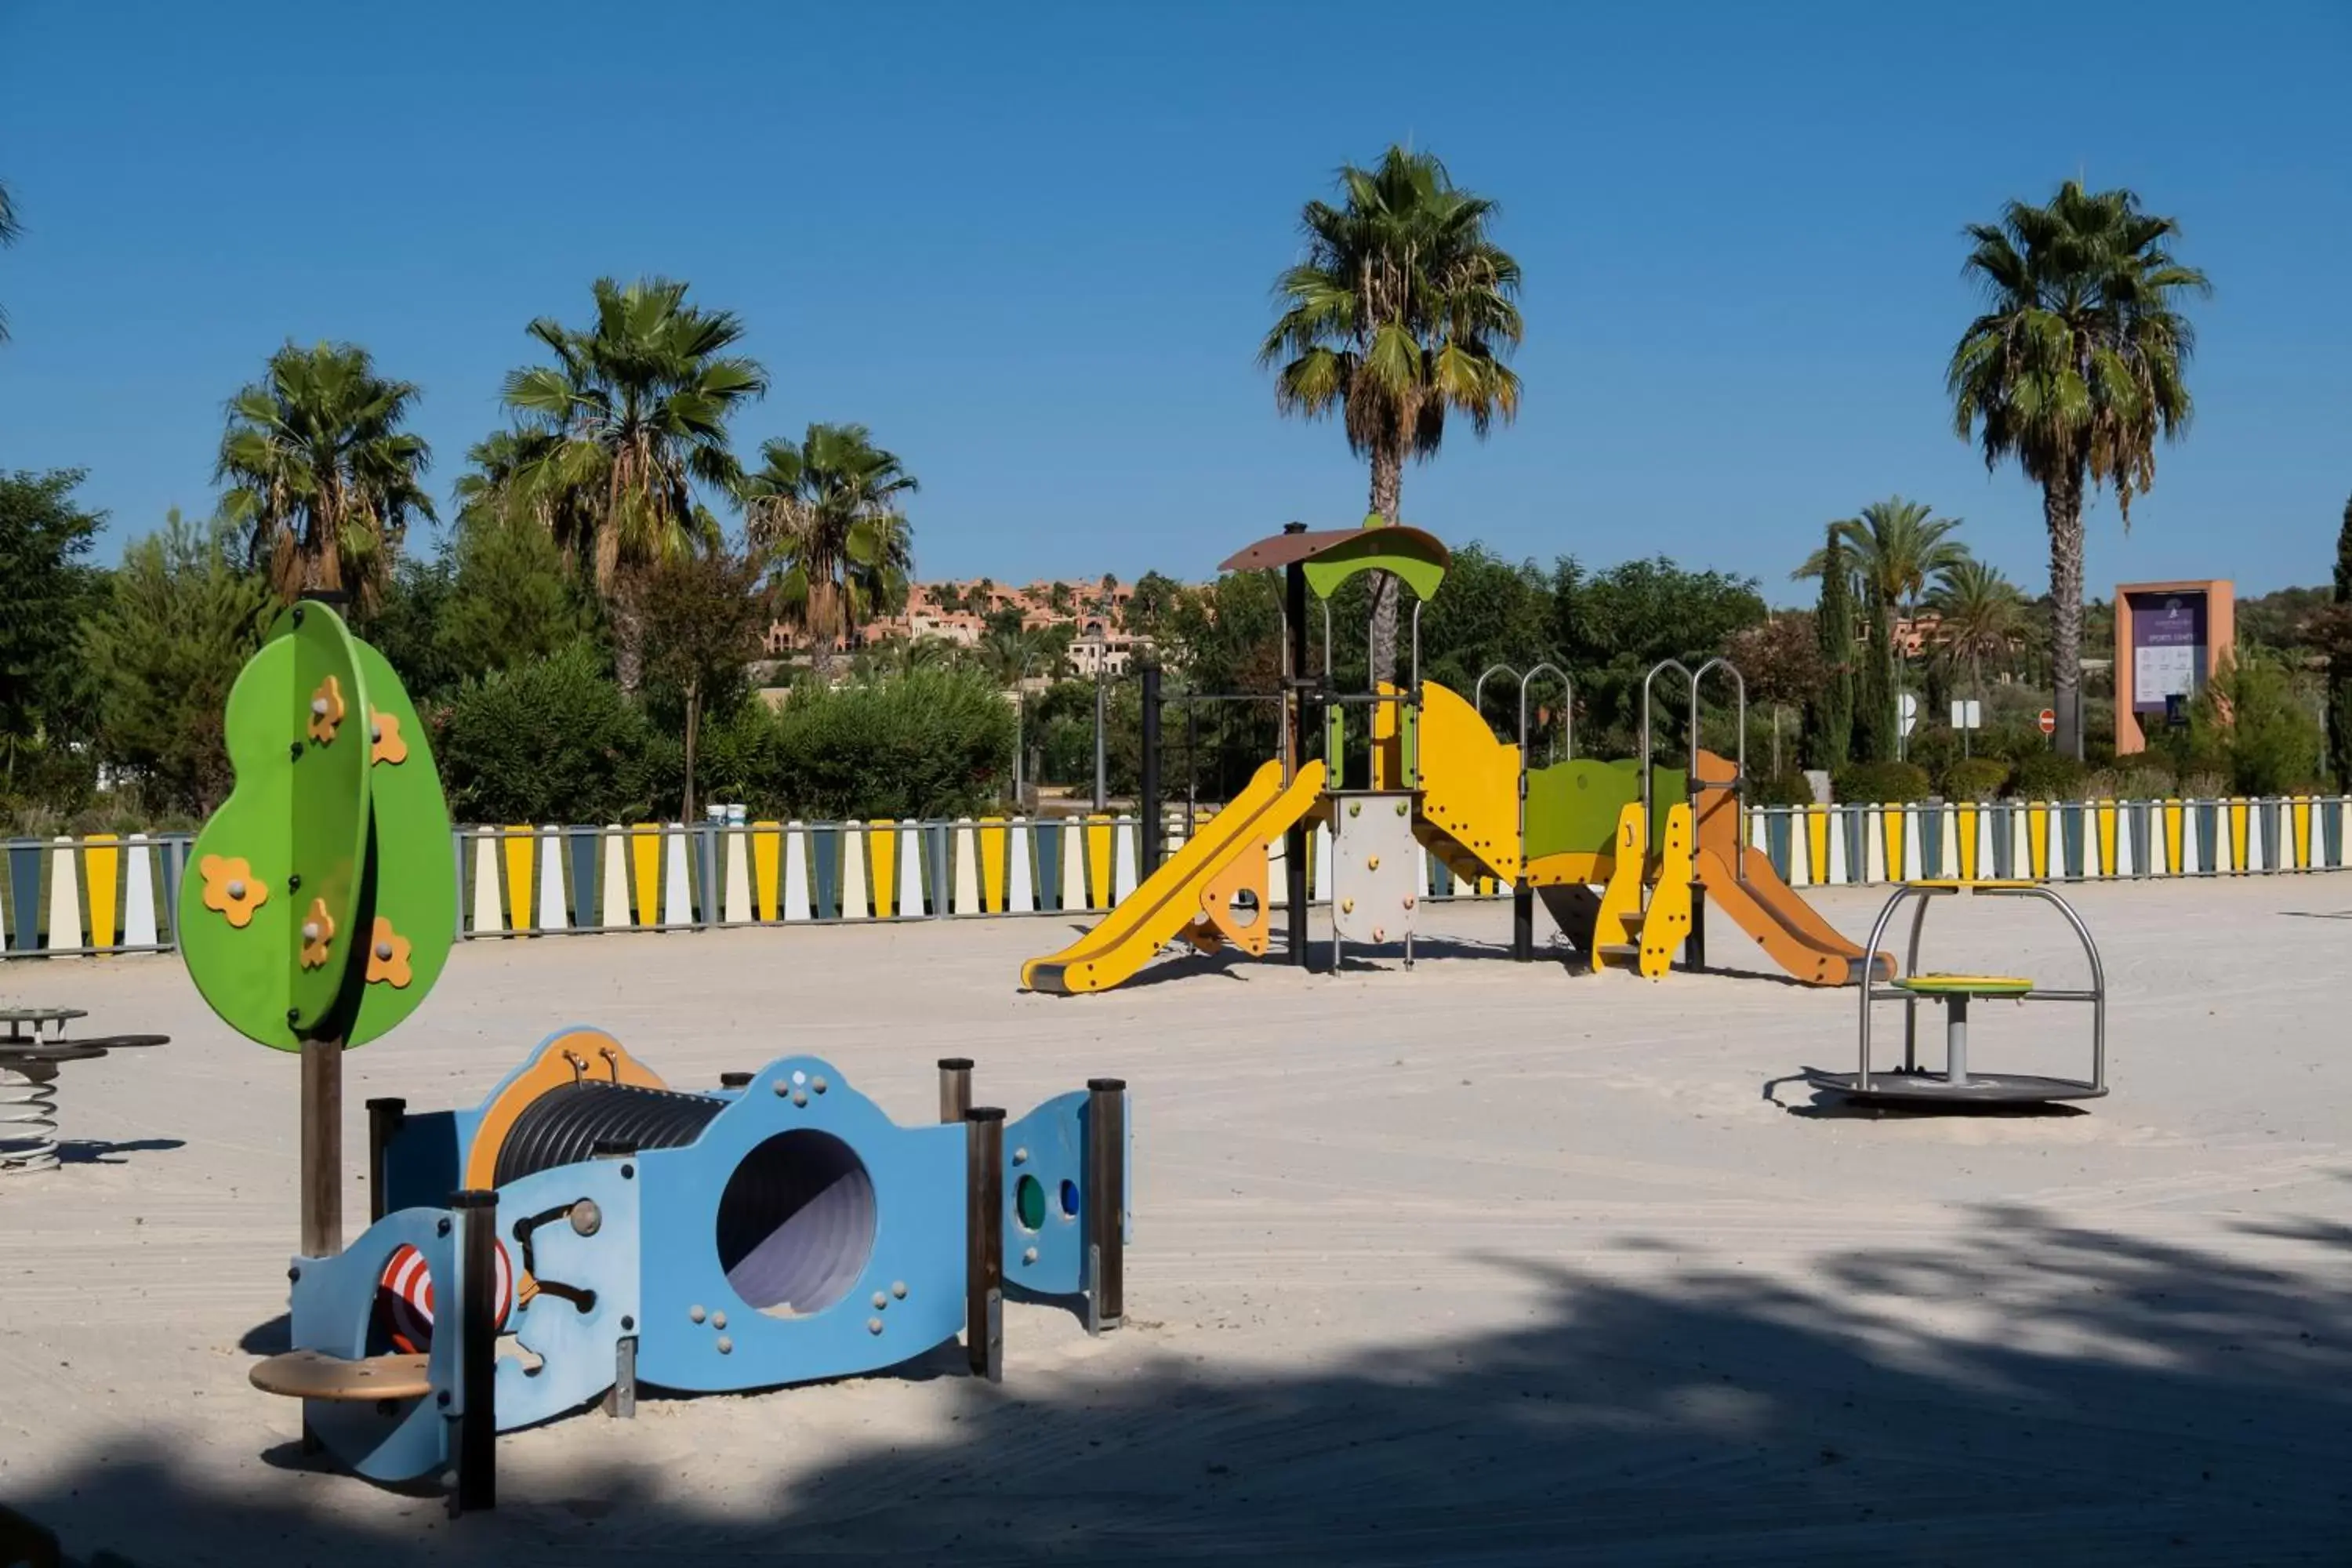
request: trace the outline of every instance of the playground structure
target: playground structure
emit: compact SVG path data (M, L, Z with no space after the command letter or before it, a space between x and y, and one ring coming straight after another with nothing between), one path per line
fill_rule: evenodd
M301 1057L301 1239L291 1267L291 1349L251 1369L257 1388L303 1401L305 1442L379 1482L451 1475L459 1510L494 1504L496 1435L603 1400L611 1415L632 1415L639 1381L682 1392L762 1388L896 1365L963 1331L974 1372L1001 1377L1003 1293L1081 1300L1091 1330L1119 1321L1127 1190L1124 1084L1100 1079L1006 1127L1003 1110L970 1105L970 1061L942 1062L941 1127L898 1127L822 1060L790 1057L699 1093L674 1091L607 1034L577 1026L551 1037L476 1110L409 1115L400 1100L370 1101L372 1226L346 1247L341 1212L341 1052L382 1036L412 1014L438 977L455 934L457 898L447 816L425 733L391 667L320 602L284 611L233 688L224 725L236 786L198 836L178 907L183 956L205 1000L240 1034Z
M1640 754L1613 762L1574 756L1573 683L1554 666L1486 671L1468 700L1420 674L1420 611L1442 584L1450 558L1435 537L1402 524L1312 532L1296 525L1234 553L1220 569L1284 571L1281 754L1161 865L1148 837L1144 882L1103 920L1063 950L1024 965L1024 986L1061 994L1104 989L1129 979L1172 941L1209 952L1230 945L1256 957L1269 952L1270 844L1286 837L1289 962L1307 963L1307 832L1316 823L1331 829L1332 968L1349 945L1400 945L1410 967L1422 900L1417 868L1423 850L1464 881L1493 878L1514 891L1515 957L1532 959L1533 902L1541 897L1563 934L1597 969L1623 968L1659 980L1681 954L1687 968L1704 969L1706 917L1710 902L1740 927L1790 975L1811 985L1841 985L1895 973L1887 955L1854 945L1782 881L1767 857L1744 841L1744 680L1727 660L1659 664L1643 683ZM1330 596L1348 578L1374 569L1390 573L1412 596L1408 682L1359 694L1338 691L1333 678ZM1654 687L1670 673L1686 683L1688 742L1684 768L1658 767L1653 740ZM1702 683L1717 672L1734 689L1740 756L1730 762L1699 746ZM1533 766L1530 692L1547 677L1562 689L1551 761ZM1499 673L1517 677L1517 741L1498 740L1481 708L1486 681ZM1367 788L1342 784L1349 709L1369 708ZM1146 672L1144 820L1157 823L1157 686ZM1307 676L1309 595L1323 609L1322 674ZM1321 757L1307 757L1309 708L1322 709Z
M1924 1109L1969 1105L2022 1104L2100 1098L2105 1094L2105 973L2095 943L2077 910L2054 889L2031 881L1933 879L1906 883L1891 895L1874 925L1869 944L1874 949L1907 901L1914 909L1903 976L1889 989L1868 984L1860 989L1859 1062L1853 1074L1808 1068L1804 1076L1814 1087L1865 1105ZM1937 900L1964 895L2040 900L2056 907L2082 945L2090 973L2088 988L2046 988L2023 976L1945 973L1920 970L1920 955L1927 912ZM2084 1079L1974 1071L1970 1064L1969 1026L1971 1002L1978 999L2088 1004L2092 1010L2090 1077ZM1898 1069L1873 1068L1873 1004L1898 999L1905 1006L1903 1064ZM1946 1007L1946 1062L1940 1074L1919 1065L1917 1009L1924 999Z
M748 1391L878 1371L964 1335L974 1373L1002 1378L1003 1294L1078 1301L1091 1331L1117 1326L1122 1311L1127 1142L1124 1083L1098 1079L1008 1123L1002 1110L970 1106L971 1062L942 1061L940 1125L899 1127L823 1059L788 1057L698 1092L674 1090L606 1033L575 1026L549 1037L475 1110L411 1114L400 1100L370 1100L372 1226L337 1256L294 1260L291 1351L259 1363L250 1375L259 1388L304 1399L306 1431L355 1473L386 1483L414 1479L486 1466L492 1436L599 1404L609 1416L632 1416L640 1384L683 1393Z

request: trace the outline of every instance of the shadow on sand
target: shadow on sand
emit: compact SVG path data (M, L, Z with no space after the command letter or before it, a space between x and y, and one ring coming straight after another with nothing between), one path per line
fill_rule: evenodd
M1018 1353L1002 1389L943 1376L927 1391L952 1417L933 1444L847 1448L791 1482L756 1479L723 1511L674 1480L623 1461L575 1464L557 1481L509 1478L497 1511L452 1521L420 1501L399 1521L349 1504L363 1482L290 1475L230 1496L191 1486L169 1447L136 1437L7 1500L81 1556L110 1548L142 1564L750 1561L1420 1563L2343 1563L2352 1531L2352 1229L2333 1220L2275 1217L2245 1226L2251 1244L2279 1265L2071 1228L2029 1208L1979 1209L1955 1240L1830 1254L1801 1289L1691 1255L1649 1289L1518 1258L1468 1259L1537 1288L1528 1321L1504 1332L1386 1347L1291 1375L1169 1352L1150 1327L1129 1328L1044 1396L1023 1391ZM1929 1303L1962 1306L1997 1327L1984 1338L1938 1337ZM768 1394L779 1432L790 1429L793 1394ZM1129 1279L1148 1309L1148 1254Z

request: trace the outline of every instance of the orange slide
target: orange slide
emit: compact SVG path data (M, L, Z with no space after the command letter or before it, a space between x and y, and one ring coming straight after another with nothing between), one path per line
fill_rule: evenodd
M1864 952L1782 880L1765 853L1740 841L1734 794L1727 789L1702 792L1696 872L1710 908L1727 914L1792 977L1812 985L1837 986L1860 982ZM1733 763L1710 752L1699 753L1699 776L1705 782L1729 783L1736 774ZM1876 954L1878 978L1891 981L1896 972L1890 953Z

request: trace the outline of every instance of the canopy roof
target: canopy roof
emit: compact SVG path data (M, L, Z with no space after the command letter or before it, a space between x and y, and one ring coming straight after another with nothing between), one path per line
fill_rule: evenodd
M1221 563L1220 571L1264 570L1302 564L1308 586L1318 598L1327 599L1349 578L1366 570L1385 570L1399 577L1420 599L1428 600L1438 589L1450 563L1450 552L1434 535L1405 524L1281 532L1253 542Z

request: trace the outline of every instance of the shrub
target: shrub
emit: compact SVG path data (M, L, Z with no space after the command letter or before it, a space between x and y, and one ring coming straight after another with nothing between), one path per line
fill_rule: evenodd
M2320 774L2324 733L2319 721L2303 700L2296 673L2276 658L2255 651L2237 659L2224 659L2190 710L2192 736L2209 754L2218 739L2231 788L2240 795L2263 795L2290 793L2314 786Z
M746 802L763 814L786 814L819 820L950 816L982 810L1000 796L1010 773L1015 721L1013 706L988 679L970 671L923 668L886 681L796 689L777 713L772 770L740 791Z
M453 815L459 820L488 823L599 822L642 819L654 806L652 781L658 758L645 718L604 672L600 654L579 642L551 657L514 666L467 685L453 700L436 746Z
M2070 800L2081 798L2084 791L2086 770L2082 763L2072 757L2048 750L2020 761L2010 782L2009 792L2014 797L2031 800Z
M1905 803L1926 799L1932 792L1927 772L1909 762L1858 763L1840 771L1833 780L1838 799L1858 803Z
M1997 758L1971 757L1953 761L1944 772L1942 787L1944 795L1954 800L1981 802L1994 798L2010 778L2011 771L2010 764Z
M1802 771L1788 770L1778 774L1759 779L1751 795L1750 803L1757 805L1772 806L1809 805L1815 803L1811 784Z

